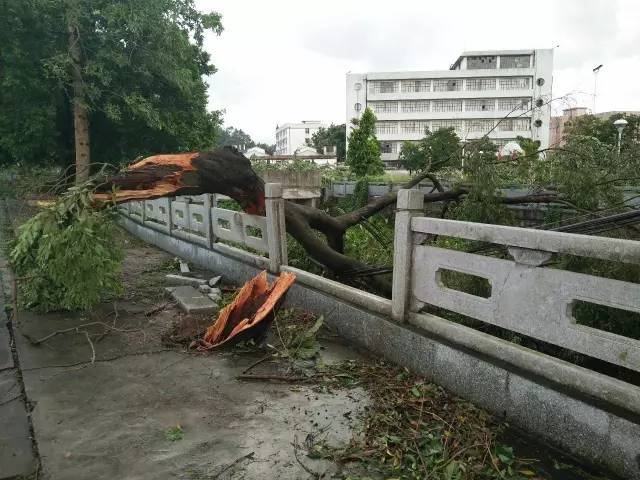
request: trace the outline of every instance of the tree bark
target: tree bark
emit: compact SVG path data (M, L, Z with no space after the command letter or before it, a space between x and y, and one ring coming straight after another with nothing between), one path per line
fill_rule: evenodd
M80 45L79 31L76 25L71 22L68 26L69 42L69 53L71 60L72 92L73 96L72 99L74 126L75 152L75 179L77 185L88 181L90 166L90 147L89 124L86 89L82 76L82 69L83 63Z

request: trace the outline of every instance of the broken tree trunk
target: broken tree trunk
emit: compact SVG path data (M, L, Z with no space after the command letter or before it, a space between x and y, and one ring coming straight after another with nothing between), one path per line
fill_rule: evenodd
M116 202L149 199L173 195L215 193L227 195L237 201L247 213L265 215L264 181L253 171L249 160L232 147L226 147L214 151L152 156L133 164L117 175L105 178L96 190L96 199L106 201L115 198ZM345 232L350 228L395 203L398 192L391 192L368 202L364 207L334 218L322 210L286 201L285 206L286 231L296 239L312 259L323 265L337 277L348 281L352 272L371 270L369 266L344 254L343 249ZM390 278L373 275L359 278L378 293L389 296L391 289ZM467 189L461 188L451 191L441 191L425 194L425 202L437 202L447 200L457 200L468 193ZM520 203L548 202L554 200L550 197L529 196L518 199ZM415 177L402 188L412 188L431 174L426 172ZM317 231L325 235L327 241L322 240Z
M208 350L222 346L252 339L259 340L264 337L274 319L287 291L295 281L295 273L284 272L270 285L265 270L244 285L236 296L233 302L223 309L215 323L207 329L203 339L195 341L190 345L201 351Z

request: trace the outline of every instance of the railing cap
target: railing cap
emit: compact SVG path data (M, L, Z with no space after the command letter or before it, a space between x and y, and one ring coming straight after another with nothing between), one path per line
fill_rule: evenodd
M282 197L282 184L280 183L266 183L265 186L265 197L268 198L277 198Z
M424 193L418 190L412 189L403 189L398 191L397 202L397 208L401 210L422 210L424 207Z

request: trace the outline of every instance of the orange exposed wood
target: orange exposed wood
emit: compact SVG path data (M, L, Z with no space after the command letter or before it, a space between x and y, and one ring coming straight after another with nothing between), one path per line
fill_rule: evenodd
M286 293L295 280L295 273L283 272L270 286L265 270L244 285L238 293L233 302L223 309L215 323L207 329L203 339L193 344L197 349L203 351L221 346L233 340L238 341L261 337L265 334L274 317Z
M119 203L134 200L150 199L173 195L182 189L196 187L195 174L197 170L192 161L200 155L196 152L179 154L167 154L148 157L129 166L118 176L117 187L115 194L115 201ZM111 201L114 197L108 193L96 193L95 198L99 201ZM107 184L113 179L107 178ZM187 175L192 172L191 176Z

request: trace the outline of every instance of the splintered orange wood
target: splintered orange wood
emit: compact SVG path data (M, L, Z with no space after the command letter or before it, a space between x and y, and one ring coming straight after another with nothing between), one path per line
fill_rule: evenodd
M119 188L115 193L115 202L124 202L132 200L150 199L173 195L182 188L191 187L193 179L188 176L197 170L192 161L200 154L196 152L189 153L156 155L145 158L127 167L119 179ZM114 196L110 193L98 193L93 196L99 201L111 201Z
M193 346L200 350L208 350L225 344L233 339L239 341L258 337L264 334L273 320L284 296L295 280L295 273L284 272L269 286L266 271L263 271L244 285L238 293L234 301L221 311L218 318L214 324L208 328L202 340L194 342Z

